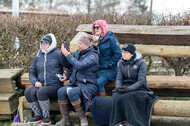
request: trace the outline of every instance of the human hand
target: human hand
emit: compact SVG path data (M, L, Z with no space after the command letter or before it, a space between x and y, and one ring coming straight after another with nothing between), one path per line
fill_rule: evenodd
M70 53L71 52L67 52L69 51L64 47L64 44L62 44L61 51L62 49L62 54L67 57Z
M93 41L93 45L97 46L100 39L100 36L98 35L93 35L92 37Z
M41 83L37 81L35 84L35 87L39 87L38 88L42 87L42 84Z
M63 82L67 80L67 77L64 75L60 77L63 79L58 79L62 82Z
M126 87L119 87L115 90L120 94L123 94L128 92L128 88Z

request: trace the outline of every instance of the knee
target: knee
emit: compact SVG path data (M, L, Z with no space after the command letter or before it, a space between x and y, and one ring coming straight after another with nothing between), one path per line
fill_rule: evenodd
M25 89L24 94L25 96L30 93L29 87L30 88L29 86L27 89L26 87L26 91Z
M59 89L57 93L58 97L58 99L65 95L66 93L66 91L64 87L63 87Z
M104 85L109 81L104 77L99 77L97 80L97 84L98 86L103 85Z
M76 90L71 90L73 89L69 90L68 95L69 100L72 102L74 102L80 99L81 96L80 96L79 92L76 92Z
M38 89L40 90L37 91L37 96L44 96L46 93L46 91L42 89L44 88L42 87Z
M73 98L76 94L75 91L73 91L72 89L68 91L68 96L69 98Z
M24 92L25 97L26 96L32 93L32 90L36 87L30 87L26 88L26 90Z
M101 78L101 77L97 79L97 84L98 86L102 85L102 81L103 82Z

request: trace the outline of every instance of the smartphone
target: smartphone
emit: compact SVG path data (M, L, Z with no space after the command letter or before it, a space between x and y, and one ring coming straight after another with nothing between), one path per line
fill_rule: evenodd
M66 41L63 42L64 48L66 48L69 52L70 50L70 42Z
M56 74L56 76L60 79L62 79L61 74Z

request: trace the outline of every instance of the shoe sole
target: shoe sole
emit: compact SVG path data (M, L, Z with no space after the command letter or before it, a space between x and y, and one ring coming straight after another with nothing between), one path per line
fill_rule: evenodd
M41 123L41 126L44 126L51 125L51 123Z
M38 124L39 121L35 121L37 122L28 122L28 124Z
M45 123L43 122L42 121L41 126L51 125L52 124L51 121L49 123Z

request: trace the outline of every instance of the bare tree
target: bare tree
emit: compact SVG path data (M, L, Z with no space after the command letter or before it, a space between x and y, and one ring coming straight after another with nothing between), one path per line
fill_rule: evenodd
M20 7L27 8L40 8L49 9L49 5L50 1L48 0L21 0L19 1L20 3Z
M120 4L120 0L103 0L105 1L99 0L94 0L95 4L93 10L98 13L107 13L115 11L115 6L119 4Z
M88 0L87 7L88 13L92 12L91 11L91 0Z
M9 7L12 5L12 0L0 0L0 6Z
M129 11L138 11L142 13L146 12L148 7L146 4L147 2L147 0L130 0L131 4L128 8Z

